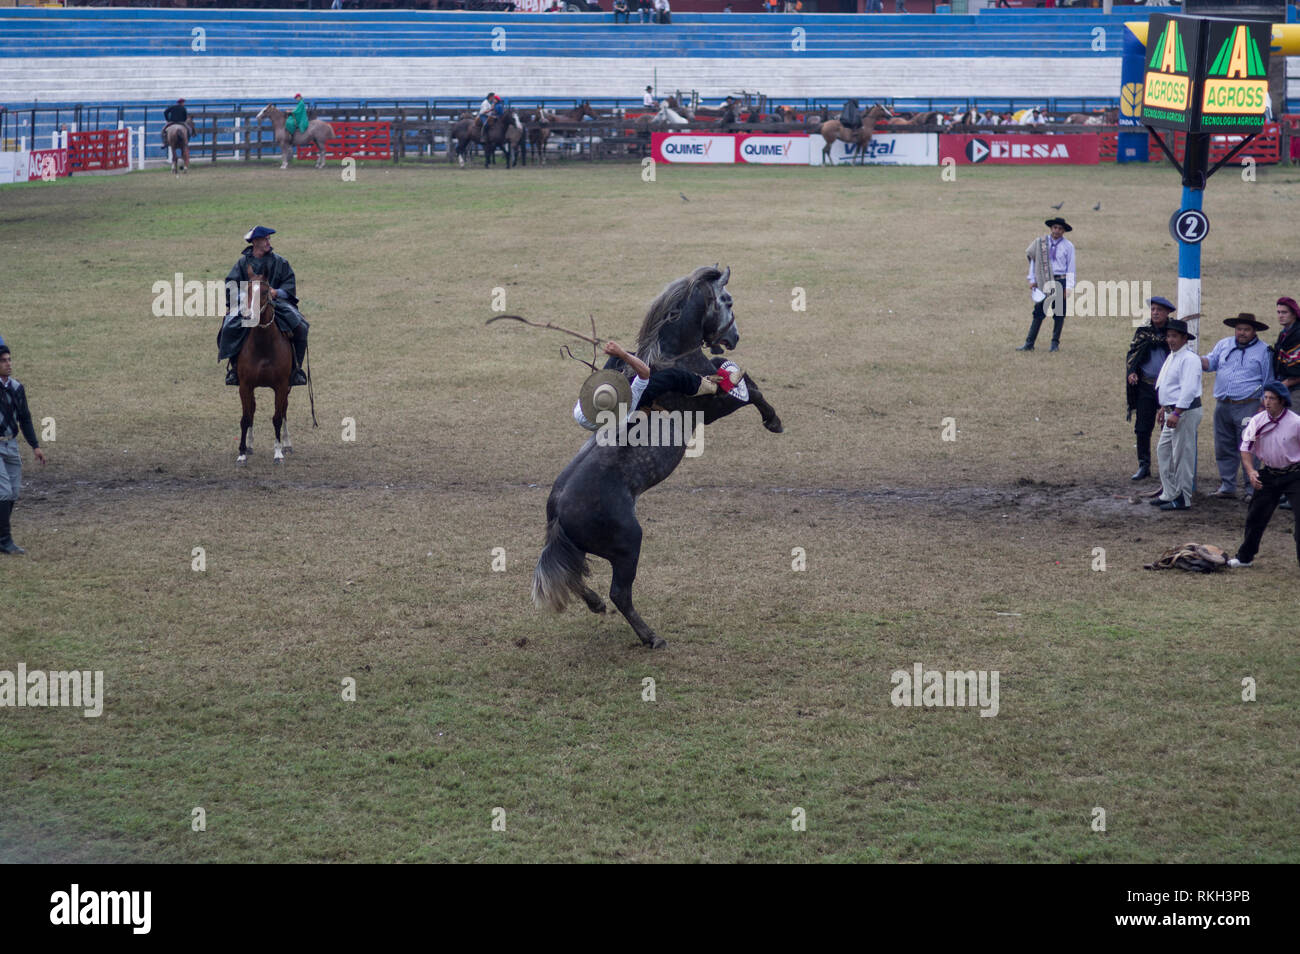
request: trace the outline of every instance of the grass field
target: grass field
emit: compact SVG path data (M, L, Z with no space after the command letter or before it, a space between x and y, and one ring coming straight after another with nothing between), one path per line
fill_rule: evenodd
M1129 499L1134 459L1121 382L1130 318L1071 318L1059 354L1015 354L1029 321L1023 250L1057 202L1073 225L1081 280L1152 281L1155 293L1175 296L1176 250L1166 228L1180 189L1168 168L962 169L947 183L936 169L663 168L647 183L636 165L504 170L362 166L356 178L267 165L44 182L0 190L0 326L37 417L57 422L44 470L24 450L26 491L13 520L28 556L0 561L5 604L0 669L102 669L108 698L99 719L66 709L0 708L0 859L22 861L874 861L1295 862L1299 690L1290 514L1275 516L1254 570L1203 577L1141 569L1167 547L1191 539L1236 548L1244 507L1202 496L1188 514L1162 514ZM558 355L562 335L484 323L501 288L510 311L632 341L645 307L667 281L713 261L731 266L742 361L780 413L787 432L771 436L748 409L709 428L704 453L640 500L644 542L636 606L671 648L646 652L619 616L541 615L527 599L550 484L585 438L568 416L585 368ZM254 223L278 228L274 247L294 264L311 334L318 430L300 388L289 405L296 452L283 467L270 463L269 392L260 401L253 458L237 470L239 402L215 361L216 319L153 317L154 281L224 278ZM1297 173L1264 169L1252 184L1228 169L1208 189L1202 351L1224 334L1220 319L1295 294ZM924 668L999 672L1000 709L893 707L891 672ZM1215 489L1209 377L1199 463L1201 494ZM595 560L595 589L608 588L608 566ZM1258 700L1242 702L1244 678L1257 680Z

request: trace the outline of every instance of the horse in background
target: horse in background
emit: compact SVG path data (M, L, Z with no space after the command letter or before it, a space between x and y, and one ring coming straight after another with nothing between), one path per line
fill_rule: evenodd
M285 452L293 452L286 421L288 400L293 367L293 351L289 337L276 323L274 303L266 277L254 272L250 264L246 270L248 283L240 313L251 319L256 316L258 323L250 329L235 363L242 409L240 446L236 464L246 464L249 448L249 432L252 427L256 406L254 387L267 387L274 391L274 410L273 423L275 430L274 462L283 463Z
M1118 121L1118 108L1113 107L1101 111L1089 113L1073 113L1068 115L1064 121L1067 124L1098 125L1116 125Z
M873 138L875 123L892 115L886 107L877 102L863 115L862 126L856 129L844 126L838 119L832 119L820 124L817 131L824 139L823 158L824 165L830 165L830 152L832 144L837 141L841 141L854 144L857 148L854 164L862 164L867 146Z
M472 113L464 112L453 125L448 135L448 161L452 161L453 155L458 161L460 167L464 167L467 153L474 144L481 144L480 126Z
M288 169L292 149L301 146L315 146L317 152L316 169L325 168L326 143L336 135L331 125L319 119L310 120L307 129L298 131L290 137L286 129L286 114L269 103L254 118L255 122L266 118L272 123L274 138L282 153L281 170Z
M164 147L171 150L172 164L172 170L174 174L178 174L182 171L187 173L190 162L189 143L195 134L195 128L192 120L187 119L185 123L168 123L161 131ZM178 168L181 161L183 155L183 168Z
M498 148L505 153L507 170L518 164L524 132L516 111L510 108L499 115L491 115L481 135L481 141L485 154L485 168L492 166L495 160L495 153Z
M609 597L646 647L663 649L668 644L643 621L632 603L631 591L638 567L643 532L636 516L637 497L669 476L685 457L687 441L683 426L677 441L659 442L659 447L601 443L596 436L590 437L554 483L547 501L547 537L533 575L532 598L537 607L561 612L572 597L580 597L593 613L606 613L606 604L584 581L589 572L588 553L609 561L613 571ZM718 371L700 349L706 344L717 351L735 348L740 338L726 287L730 271L707 266L669 284L651 304L638 334L637 353L653 370L677 366L705 376ZM669 411L697 411L706 425L746 405L723 393L702 398L671 394L656 403ZM782 430L780 419L759 395L765 426L774 433ZM745 376L752 404L758 389ZM622 366L611 358L606 367Z

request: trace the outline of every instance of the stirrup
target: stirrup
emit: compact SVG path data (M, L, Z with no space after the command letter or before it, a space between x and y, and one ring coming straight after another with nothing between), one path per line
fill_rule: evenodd
M225 385L232 385L236 386L239 384L236 370L232 364L228 369L225 381Z
M307 385L307 378L302 368L295 368L292 374L291 378L290 387Z

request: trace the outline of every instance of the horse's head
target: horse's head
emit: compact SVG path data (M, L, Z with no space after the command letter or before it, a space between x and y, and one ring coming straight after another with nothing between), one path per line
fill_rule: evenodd
M729 279L729 269L705 266L690 275L670 283L650 306L638 337L637 353L651 368L671 364L674 359L708 345L714 353L722 353L723 348L733 349L738 345L739 337L732 305L732 297L725 287Z
M270 292L270 286L265 276L256 272L251 265L246 266L247 296L244 305L244 313L249 319L256 318L258 328L274 323L274 302Z
M258 122L265 118L270 119L273 123L277 117L283 114L272 104L267 104L263 109L258 112L254 118L253 122Z

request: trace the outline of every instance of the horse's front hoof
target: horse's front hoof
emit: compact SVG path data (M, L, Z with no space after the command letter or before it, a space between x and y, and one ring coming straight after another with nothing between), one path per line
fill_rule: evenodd
M649 648L654 649L666 649L668 646L668 642L661 637L655 635L649 644Z
M247 462L247 455L239 455L236 460L236 465L245 465Z
M779 418L775 416L767 420L763 421L763 426L772 433L783 433L783 426Z

